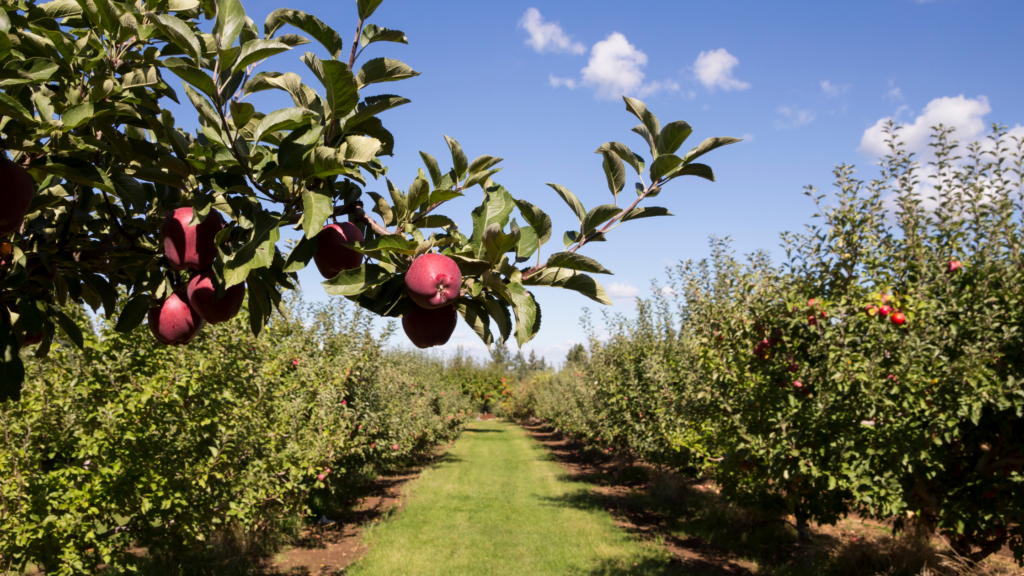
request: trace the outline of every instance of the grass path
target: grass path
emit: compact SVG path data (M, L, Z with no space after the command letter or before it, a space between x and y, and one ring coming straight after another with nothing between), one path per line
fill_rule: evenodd
M441 463L424 471L409 487L408 505L393 519L374 527L367 535L372 551L346 573L358 576L389 575L514 575L667 574L669 554L662 549L637 542L617 527L607 511L574 506L590 487L567 479L562 468L548 456L542 445L531 439L519 426L493 421L474 423Z

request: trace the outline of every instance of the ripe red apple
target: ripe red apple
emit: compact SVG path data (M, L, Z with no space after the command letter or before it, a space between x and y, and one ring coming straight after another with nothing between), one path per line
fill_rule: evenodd
M816 299L811 298L807 303L808 307L812 307L816 305L817 303Z
M906 321L905 314L897 311L891 315L890 320L894 325L899 326L903 325Z
M892 310L890 306L884 304L878 308L878 313L882 318L888 317Z
M817 318L814 316L810 316L808 319L808 324L811 326L816 326L817 324Z
M952 260L948 262L946 273L954 273L962 269L962 262L958 260Z
M458 314L453 305L449 305L444 307L428 309L417 306L413 311L402 318L403 329L411 342L419 348L427 348L442 345L447 342L457 326Z
M326 475L327 474L321 473L319 475L318 473L317 480L321 482L325 481Z
M235 317L241 309L245 295L245 284L243 283L228 288L218 300L215 296L216 292L213 270L206 270L194 276L188 284L187 293L189 303L204 321L211 324L217 324L228 321Z
M150 309L148 317L150 329L157 341L167 345L180 345L189 343L201 330L204 324L203 320L188 303L187 297L183 297L178 294L171 294L160 306Z
M415 259L410 267L405 277L407 291L411 299L422 308L431 309L438 308L450 304L459 297L462 281L462 274L454 260L441 254L427 253Z
M794 381L792 385L795 389L799 390L803 388L803 384L799 381Z
M212 210L201 224L190 226L193 216L193 209L188 206L169 212L162 227L164 252L172 269L181 271L186 269L201 270L209 267L213 262L217 254L214 237L224 228L224 221L219 212Z
M334 279L341 271L357 268L362 264L362 254L343 245L345 243L364 241L364 235L355 225L349 222L344 222L340 224L331 224L324 227L316 237L318 244L314 257L314 261L321 275L328 279Z
M5 236L20 229L31 203L36 186L34 181L27 171L0 153L0 204L3 208L0 212L0 236Z
M791 373L796 373L799 369L799 364L795 362L792 362L788 368Z

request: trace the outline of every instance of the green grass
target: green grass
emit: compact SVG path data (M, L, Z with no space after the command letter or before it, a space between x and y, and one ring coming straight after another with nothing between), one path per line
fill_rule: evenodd
M661 548L639 542L617 527L605 510L576 504L585 497L590 485L569 481L560 465L550 459L544 448L516 426L494 421L474 423L440 464L430 468L408 486L408 506L389 521L375 527L366 534L372 551L347 572L356 576L391 575L506 575L667 574L670 555Z

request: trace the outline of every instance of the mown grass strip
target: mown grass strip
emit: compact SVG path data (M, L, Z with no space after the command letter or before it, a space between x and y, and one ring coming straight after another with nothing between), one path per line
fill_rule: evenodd
M349 573L358 576L406 574L411 575L480 575L665 574L670 555L662 549L638 542L616 526L611 516L602 510L580 505L590 486L569 480L540 444L529 438L519 426L496 422L475 422L441 463L427 470L409 486L409 505L394 519L370 530L367 537L372 549L368 556L352 567Z

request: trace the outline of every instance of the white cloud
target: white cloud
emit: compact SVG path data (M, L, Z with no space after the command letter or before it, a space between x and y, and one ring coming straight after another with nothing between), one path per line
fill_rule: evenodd
M733 77L733 68L739 64L739 60L725 49L721 49L704 52L699 54L694 64L695 73L699 81L711 92L717 87L727 91L732 90L744 90L750 88L751 84L739 80Z
M467 337L467 334L466 334L462 332L455 332L451 337L451 338L458 339L462 339Z
M777 111L781 118L776 121L776 127L780 129L791 128L795 128L812 122L816 116L814 112L808 109L800 109L782 106Z
M643 69L648 61L647 55L629 42L623 34L614 32L605 39L595 44L592 48L588 65L582 69L582 84L594 88L598 98L616 99L623 95L642 97L664 90L671 91L679 90L679 84L670 80L659 82L642 83L645 76Z
M525 42L540 54L546 51L575 54L582 54L586 53L586 47L581 42L573 42L570 36L565 34L558 22L545 22L540 12L535 8L529 8L518 23L518 27L526 29L530 36Z
M741 136L741 140L748 143L753 141L755 136L751 133L746 133Z
M668 296L672 296L676 295L676 292L672 286L664 286L658 291L663 295Z
M612 298L632 298L639 295L639 289L631 285L627 282L620 283L616 282L609 285L606 290L607 294Z
M828 80L823 80L819 82L823 92L828 97L836 97L846 92L850 86L849 84L840 86L832 83Z
M565 78L557 77L553 75L549 75L549 80L551 86L556 88L564 86L572 90L578 87L578 84L576 80L569 78Z
M956 128L955 137L963 143L979 140L985 133L988 124L982 118L992 110L985 95L972 99L961 95L956 97L945 97L933 99L912 122L903 124L899 136L906 146L908 151L924 154L930 150L927 145L932 132L931 127L940 124ZM883 156L889 152L883 132L883 126L894 117L886 117L879 120L864 132L859 149L862 153L877 157Z
M888 83L889 90L886 92L885 98L890 100L903 102L904 98L900 87L896 86L894 80L889 80Z

